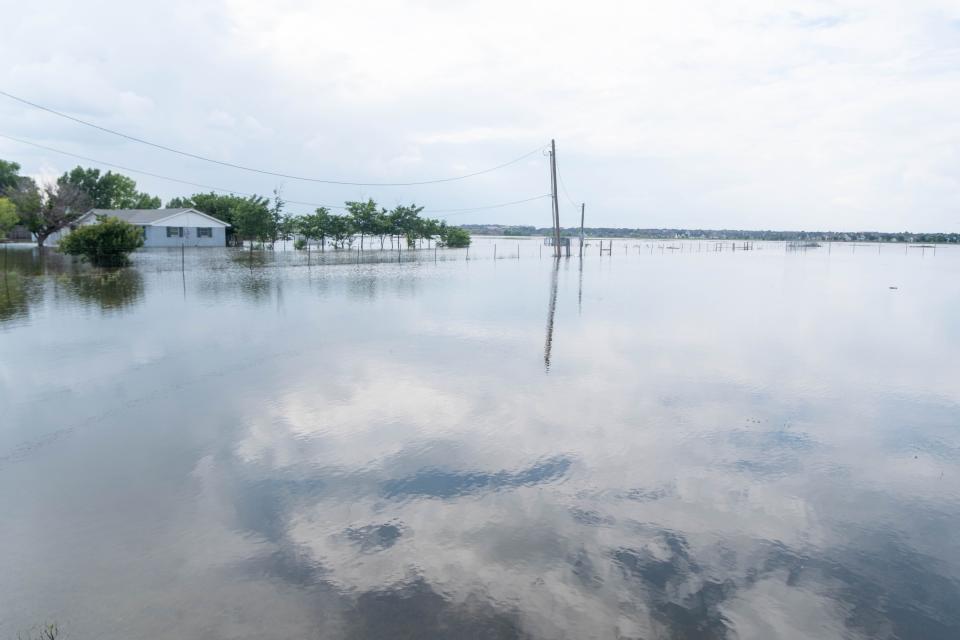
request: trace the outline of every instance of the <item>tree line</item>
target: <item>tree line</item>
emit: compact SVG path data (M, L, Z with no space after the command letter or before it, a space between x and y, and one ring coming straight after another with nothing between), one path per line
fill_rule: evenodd
M22 225L32 234L41 248L50 236L71 224L92 208L111 209L159 208L162 204L160 198L137 190L136 182L127 176L109 171L103 174L99 169L77 167L59 177L56 181L39 184L31 177L19 175L20 165L15 162L0 160L0 211L7 211L6 215L0 213L0 236L4 237L14 226Z
M802 241L833 242L910 242L933 243L960 243L960 233L887 232L867 231L850 232L830 231L796 231L664 228L630 228L584 227L584 235L594 238L626 238L671 240L676 239L721 240ZM534 236L550 236L553 232L553 228L516 225L488 224L467 224L461 226L473 235ZM562 236L579 237L579 227L561 228Z
M414 205L399 205L389 210L378 205L374 200L345 202L346 214L334 214L326 207L317 208L312 214L295 215L285 212L286 204L279 191L275 191L272 198L257 195L247 196L201 193L170 199L165 208L194 208L229 224L228 242L239 244L245 241L263 246L296 237L308 249L313 242L325 249L328 243L335 249L351 248L358 238L361 246L378 238L380 248L384 249L388 238L391 248L405 240L408 247L432 241L451 248L469 246L470 234L458 227L448 227L446 222L420 216L424 208ZM39 184L30 177L19 175L20 164L0 159L0 238L5 237L13 227L20 224L32 234L41 249L51 235L69 226L90 209L156 209L162 207L160 198L138 190L135 180L121 174L78 166L52 182Z
M398 205L391 209L379 206L373 199L345 202L345 214L333 214L328 207L318 207L313 213L296 215L285 213L285 203L279 191L275 191L272 198L254 195L247 197L209 193L199 193L188 197L174 198L167 204L168 208L190 207L202 211L231 225L228 240L249 242L252 250L254 243L265 245L296 237L304 247L317 242L323 251L328 243L335 249L351 248L358 241L361 250L378 240L380 249L399 247L404 240L408 247L415 247L419 243L436 241L439 245L453 248L469 246L470 235L458 227L449 227L446 222L421 216L423 208L416 205Z

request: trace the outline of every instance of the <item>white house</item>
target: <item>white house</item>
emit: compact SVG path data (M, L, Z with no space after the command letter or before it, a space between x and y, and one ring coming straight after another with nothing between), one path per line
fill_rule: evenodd
M178 208L176 209L130 209L126 210L92 209L77 220L72 226L96 224L98 216L116 217L141 228L144 233L144 247L217 246L222 247L226 245L226 230L230 225L218 219L192 208ZM50 239L54 242L59 241L58 237Z

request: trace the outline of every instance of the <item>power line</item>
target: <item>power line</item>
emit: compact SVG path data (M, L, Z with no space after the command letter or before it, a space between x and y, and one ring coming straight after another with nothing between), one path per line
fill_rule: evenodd
M560 185L566 197L572 206L576 209L579 205L573 200L568 191L563 180L562 175L559 171L558 167L558 177Z
M558 172L558 178L562 189L566 197L572 206L575 208L579 205L572 199L567 189L561 175Z
M108 162L43 145L0 133L0 137L8 140L104 166L178 183L203 189L246 197L253 197L259 195L184 180ZM458 209L423 209L427 213L459 215L481 210L498 208L528 202L549 196L551 194L545 194L526 199L503 203ZM346 210L344 206L292 200L285 200L286 203L313 207L324 207L333 209Z
M434 210L426 209L424 210L434 214L446 215L448 217L455 215L461 215L481 210L498 208L525 203L549 197L551 197L551 194L543 194L530 198L492 205L462 209L440 210Z
M203 184L162 175L140 169L136 169L69 152L0 133L0 137L5 139L89 162L129 172L187 185L203 189L247 197L255 196L255 194ZM311 202L285 200L285 202L307 206L335 208L343 209L345 207Z
M408 182L361 182L315 178L282 173L237 164L192 153L157 143L92 123L0 90L0 94L13 100L75 122L128 140L187 157L227 167L281 178L327 184L350 186L413 186L451 182L466 179L495 171L519 162L542 150L541 146L514 159L496 166L460 176Z

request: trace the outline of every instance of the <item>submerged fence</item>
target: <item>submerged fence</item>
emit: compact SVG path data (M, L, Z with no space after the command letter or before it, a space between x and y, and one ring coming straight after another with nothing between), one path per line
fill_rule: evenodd
M293 248L293 242L279 243L273 248L257 248L251 252L250 247L148 249L135 252L131 257L137 268L160 271L188 269L216 270L237 268L304 267L480 261L555 260L552 246L545 245L541 237L500 237L474 236L471 246L464 248L445 248L436 246L360 249L356 245L350 248L336 249L327 246L325 251L311 245L310 250ZM662 255L686 256L691 254L748 255L792 254L796 255L832 254L936 256L937 248L948 251L950 247L901 243L794 243L782 241L661 240L586 238L583 246L582 259L612 261ZM570 257L564 255L560 260L578 260L580 253L578 239L574 239ZM10 246L11 253L35 251L30 248ZM47 257L60 254L47 250Z

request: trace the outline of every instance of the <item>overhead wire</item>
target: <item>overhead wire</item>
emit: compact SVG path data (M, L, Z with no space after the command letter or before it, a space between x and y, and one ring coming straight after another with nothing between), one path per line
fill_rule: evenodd
M29 106L95 129L132 141L186 157L240 170L300 181L347 186L415 186L458 181L492 172L519 162L544 149L543 145L516 158L498 165L474 172L458 176L406 182L370 182L339 180L301 176L251 167L209 157L161 144L93 123L22 98L0 89L0 95Z
M566 187L561 174L558 163L554 162L557 168L557 175L559 183L566 197L571 205L575 209L579 206L573 199L570 195Z
M219 187L194 182L162 175L155 173L97 159L18 138L0 133L0 137L9 140L85 161L116 169L148 176L160 179L218 192L247 197L255 196L255 194ZM344 209L342 206L303 201L285 200L286 203L308 206L335 208Z
M11 141L108 167L160 179L218 192L247 197L253 197L259 194L256 194L218 187L171 177L93 158L0 133L0 137ZM550 194L544 194L521 200L482 206L454 209L424 209L425 213L459 215L481 210L499 208L527 202L550 196ZM283 199L287 204L345 210L344 206L313 202Z
M476 211L489 209L498 208L530 202L544 198L551 197L553 195L548 193L520 200L491 205L461 209L441 210L434 210L426 209L424 210L434 214L443 215L447 217L466 214Z

